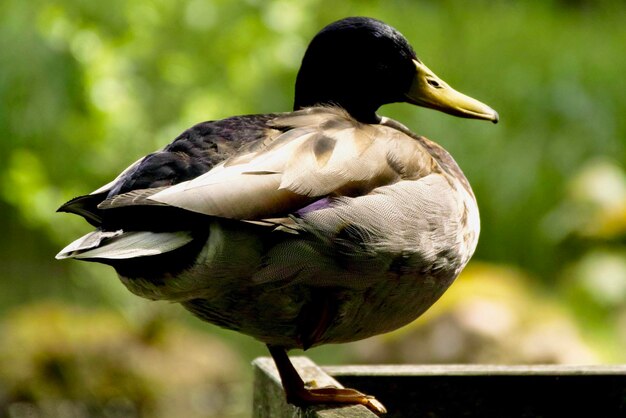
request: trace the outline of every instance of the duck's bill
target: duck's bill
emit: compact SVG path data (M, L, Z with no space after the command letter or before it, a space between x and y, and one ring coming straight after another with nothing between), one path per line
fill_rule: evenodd
M431 70L418 60L413 60L416 67L416 74L412 84L406 96L406 101L413 104L434 109L456 116L468 118L488 120L497 123L499 118L498 113L490 107L479 101L463 94L453 89L445 82L433 73Z

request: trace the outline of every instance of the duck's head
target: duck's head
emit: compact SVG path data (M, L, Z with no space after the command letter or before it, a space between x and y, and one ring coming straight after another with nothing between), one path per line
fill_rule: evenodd
M376 111L381 105L397 102L406 102L438 110L461 117L498 121L498 113L486 105L453 89L436 75L418 59L413 49L403 35L389 25L375 19L362 17L349 17L328 25L313 38L305 54L296 81L294 109L317 105L339 105L361 122L375 123L381 120Z

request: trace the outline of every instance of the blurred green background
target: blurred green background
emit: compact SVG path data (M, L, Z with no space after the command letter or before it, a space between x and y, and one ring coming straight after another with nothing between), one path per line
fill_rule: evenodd
M379 111L443 145L454 155L474 187L481 210L483 228L476 256L452 288L425 317L394 333L351 344L319 348L306 353L319 363L388 363L609 363L626 362L626 41L626 4L621 1L434 1L228 0L44 1L3 0L0 4L0 226L4 239L0 243L0 417L169 417L241 417L250 415L251 359L266 352L260 343L194 319L176 305L142 300L129 294L109 267L53 259L59 248L91 228L78 217L54 212L66 200L99 187L137 158L165 145L184 129L198 122L240 114L291 110L294 78L307 42L324 25L349 14L377 17L398 28L412 43L421 59L454 87L493 106L501 115L500 125L465 120L402 104L389 105Z

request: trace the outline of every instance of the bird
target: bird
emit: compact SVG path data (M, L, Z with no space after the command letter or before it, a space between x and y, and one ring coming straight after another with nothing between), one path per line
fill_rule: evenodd
M362 404L378 414L387 409L374 397L349 388L315 388L305 384L289 360L288 351L359 340L400 328L416 319L441 297L474 254L480 230L478 206L471 186L452 156L438 144L418 135L399 122L376 113L383 104L402 102L441 111L455 116L498 122L498 113L484 103L456 91L429 69L418 57L407 39L392 26L371 17L347 17L329 24L313 37L305 52L296 79L293 111L237 116L200 123L188 129L163 148L139 159L106 185L62 205L57 211L80 215L95 228L67 246L55 257L103 263L112 266L129 291L146 299L174 301L204 321L251 336L267 346L280 375L287 401L298 406L323 403Z

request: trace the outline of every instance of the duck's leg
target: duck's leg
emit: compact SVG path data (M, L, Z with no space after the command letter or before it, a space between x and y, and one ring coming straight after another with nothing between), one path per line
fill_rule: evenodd
M344 388L328 387L307 389L303 381L290 361L285 349L277 346L267 345L278 370L286 396L288 402L298 406L314 404L333 403L360 404L365 406L374 412L380 414L386 413L385 407L377 400L373 397L362 393L354 389Z

